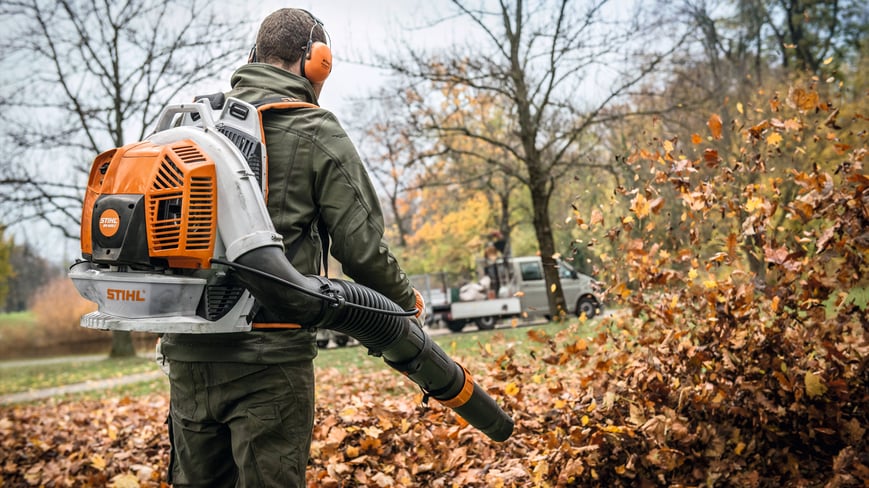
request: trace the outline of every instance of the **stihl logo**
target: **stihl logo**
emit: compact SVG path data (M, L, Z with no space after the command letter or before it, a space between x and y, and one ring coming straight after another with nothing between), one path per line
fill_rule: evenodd
M120 224L120 218L117 212L113 209L107 209L100 215L99 222L99 229L102 234L107 237L112 237L118 232Z
M145 300L143 290L110 289L109 289L107 291L107 300L124 301L144 302Z

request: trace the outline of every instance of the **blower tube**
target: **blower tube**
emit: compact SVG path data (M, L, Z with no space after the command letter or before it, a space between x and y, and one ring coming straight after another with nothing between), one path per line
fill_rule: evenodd
M278 247L266 246L249 251L236 259L233 266L240 280L260 303L271 311L289 317L304 327L316 327L334 330L353 337L366 347L372 355L382 356L387 365L404 374L420 387L425 394L452 409L470 424L495 441L504 441L512 435L513 421L480 386L475 383L467 370L450 358L397 304L375 291L355 283L303 275L292 266ZM272 286L275 281L288 285L282 287ZM332 299L323 300L324 295Z

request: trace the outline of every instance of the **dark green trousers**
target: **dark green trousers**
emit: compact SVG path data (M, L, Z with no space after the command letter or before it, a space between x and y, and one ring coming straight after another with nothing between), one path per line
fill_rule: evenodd
M172 446L170 466L170 482L176 487L196 486L207 487L305 487L305 473L311 441L314 411L314 377L312 361L279 364L201 363L171 361L170 366L171 395L169 427Z

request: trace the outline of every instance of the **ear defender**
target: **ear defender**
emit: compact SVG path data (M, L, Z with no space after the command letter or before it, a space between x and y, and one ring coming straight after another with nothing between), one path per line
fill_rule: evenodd
M309 38L305 47L305 52L301 60L300 70L302 75L313 83L321 83L325 81L331 72L332 66L332 55L331 50L326 43L313 41L313 34L314 30L318 25L322 30L328 40L329 36L325 30L323 22L309 12L305 11L311 18L314 22L309 33Z
M304 56L302 57L301 68L302 75L313 83L321 83L325 81L331 72L332 66L332 55L330 47L322 42L309 42L309 45Z

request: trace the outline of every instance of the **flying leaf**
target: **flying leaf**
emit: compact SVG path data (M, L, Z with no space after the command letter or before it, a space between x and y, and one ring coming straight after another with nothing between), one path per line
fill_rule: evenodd
M806 90L796 87L791 87L788 94L788 99L789 103L802 112L808 112L817 108L820 102L819 96L817 92L813 90Z
M707 124L714 139L722 139L722 131L723 127L721 117L717 114L713 113L708 119Z
M704 160L708 165L713 165L719 161L719 156L718 151L708 148L704 150Z
M764 251L765 255L765 261L777 264L783 264L787 259L789 255L789 250L783 246L776 249L769 247L765 247Z
M643 218L649 215L651 207L648 201L642 193L638 193L635 198L631 201L631 205L630 209L635 213L638 218Z
M598 209L596 208L592 210L590 224L591 225L603 224L604 221L602 212Z
M771 126L768 120L764 120L759 123L755 125L748 129L750 135L755 138L760 138L763 132Z
M752 213L759 209L762 209L764 206L764 199L759 197L752 197L747 200L745 206L746 210L750 213Z
M783 126L785 130L790 131L799 131L803 126L802 122L796 118L791 118L784 121Z
M767 145L775 147L779 147L783 139L781 135L776 132L772 132L766 139Z

